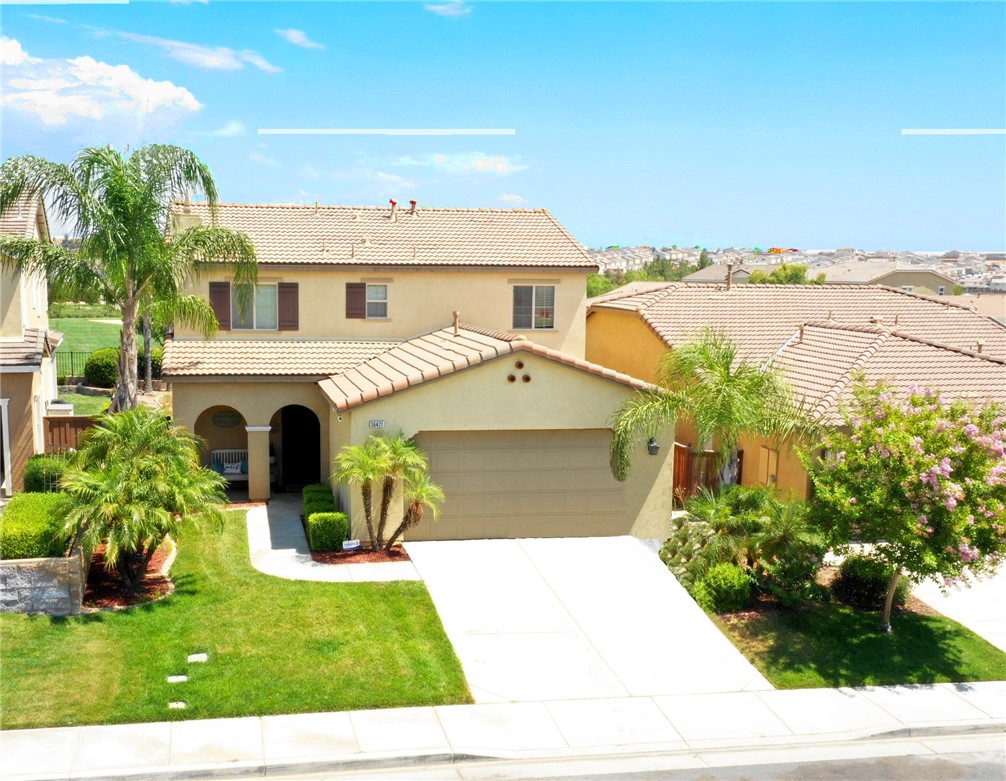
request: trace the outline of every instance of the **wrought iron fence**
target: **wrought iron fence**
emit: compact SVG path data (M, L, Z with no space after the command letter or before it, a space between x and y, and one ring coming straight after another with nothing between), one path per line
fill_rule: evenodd
M69 351L57 350L56 355L57 375L62 376L74 376L78 377L83 376L85 364L90 353L85 351Z

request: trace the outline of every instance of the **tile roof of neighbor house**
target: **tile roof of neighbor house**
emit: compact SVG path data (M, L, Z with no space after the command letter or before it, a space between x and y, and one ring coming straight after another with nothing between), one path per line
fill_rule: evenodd
M335 375L319 383L324 394L339 411L345 411L374 400L516 352L524 351L636 389L651 387L648 383L566 354L533 343L521 336L514 336L462 323L456 335L452 326L401 343L389 350L339 375Z
M343 371L395 346L399 342L391 341L197 340L185 341L171 340L165 344L162 365L162 376L173 378L223 376L286 376L323 377Z
M698 270L684 277L681 281L690 283L697 282L706 282L713 283L726 281L728 263L717 263ZM769 272L774 268L770 263L747 263L741 264L735 263L733 267L734 278L745 277L756 269Z
M40 218L45 226L45 210L43 206L39 215L40 199L23 196L0 216L0 234L21 237L30 237L35 235L35 227Z
M906 265L894 260L879 261L851 261L818 267L809 272L809 276L815 276L820 273L824 274L828 284L868 284L881 281L884 277L895 272L931 273L940 278L951 286L955 284L954 280L932 269L919 266Z
M801 323L828 321L851 325L871 325L871 318L880 317L887 327L938 343L967 350L974 349L982 341L984 354L1006 358L1006 326L966 308L942 300L884 287L852 285L737 285L728 290L724 285L707 285L668 283L660 289L642 293L622 295L615 291L590 304L588 313L601 309L625 310L637 313L669 347L686 341L705 325L724 332L738 343L740 359L763 361L782 345Z
M1006 403L1006 360L934 343L899 332L871 326L853 326L830 323L808 323L795 331L772 358L772 365L780 370L812 415L829 424L841 423L840 406L852 399L853 376L859 369L872 381L886 380L906 392L911 386L938 388L945 399L966 399Z
M29 367L40 366L43 357L52 353L63 339L63 335L58 332L35 328L28 328L23 330L23 336L19 341L5 340L0 341L0 367Z
M570 268L596 270L597 265L585 250L547 210L521 210L419 207L414 215L409 208L399 208L393 220L390 207L362 207L218 203L217 224L247 233L254 243L260 264L314 264L342 266L381 265L410 266L444 266ZM188 212L207 223L211 215L207 204L173 205L175 216L184 223Z

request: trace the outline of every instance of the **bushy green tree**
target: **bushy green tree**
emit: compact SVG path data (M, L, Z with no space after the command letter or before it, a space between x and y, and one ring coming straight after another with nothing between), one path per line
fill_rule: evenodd
M126 591L136 591L155 551L168 535L176 536L183 520L221 522L221 505L226 501L224 477L209 469L202 468L199 461L200 439L184 429L172 425L168 418L143 406L104 417L99 425L87 431L70 466L65 469L60 481L67 508L64 532L69 538L82 531L83 546L90 552L104 541L106 566L119 570Z
M883 383L871 384L860 375L853 387L853 400L843 411L845 425L826 434L821 444L827 450L824 459L808 452L801 456L815 487L810 515L835 545L843 546L856 539L873 545L873 554L893 569L883 610L882 629L890 631L891 604L901 577L917 581L934 576L949 584L966 581L969 576L995 571L1006 551L1006 410L997 405L943 400L939 391L914 388L904 394Z
M748 278L748 284L782 284L787 285L810 284L825 284L826 278L824 272L820 273L813 278L808 278L808 267L803 264L788 264L784 262L775 267L768 273L761 269L756 269L751 272Z

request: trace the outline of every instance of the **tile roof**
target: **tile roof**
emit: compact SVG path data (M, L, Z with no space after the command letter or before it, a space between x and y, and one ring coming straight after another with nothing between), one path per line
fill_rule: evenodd
M19 341L5 340L0 340L0 367L9 366L40 366L43 357L52 353L62 340L63 335L58 332L35 328L28 328L23 331L23 337Z
M716 263L700 269L684 277L682 281L687 282L724 282L727 275L728 263ZM733 271L735 278L743 278L745 282L748 274L755 270L760 270L770 273L776 266L766 263L734 263Z
M851 261L818 267L809 272L809 276L815 276L819 273L824 273L827 283L866 284L880 280L884 277L895 272L931 273L952 285L955 281L932 269L913 265L906 265L896 260L880 260L878 261Z
M15 204L0 216L0 234L21 237L31 237L35 235L34 230L37 222L40 199L33 199L23 196ZM44 206L41 215L44 221Z
M1006 358L1006 326L966 308L942 300L884 287L852 285L736 285L729 290L723 285L667 283L660 289L618 296L616 291L591 303L588 312L610 309L636 312L669 347L684 342L706 325L723 332L737 342L741 360L763 361L782 345L801 323L829 321L851 325L870 325L872 317L882 317L884 325L919 338L962 349L975 349L979 341L984 342L983 353Z
M517 352L524 351L636 389L651 387L645 382L583 360L533 343L520 336L513 336L462 323L456 336L453 328L449 327L406 341L354 368L319 382L322 391L339 411L344 411L408 388Z
M162 368L162 375L173 378L208 376L292 376L322 377L341 372L393 347L399 343L394 341L220 340L199 340L183 341L171 340L165 344Z
M876 327L839 325L832 323L809 323L794 332L772 359L772 365L779 369L814 416L830 424L841 423L840 407L851 400L852 374L861 369L871 381L886 380L905 392L913 385L938 388L945 399L968 399L1006 403L1006 360L934 343L899 332Z
M261 264L286 264L430 266L489 266L597 269L597 265L579 243L547 210L464 209L460 208L418 208L416 214L400 207L393 221L388 207L359 207L228 203L217 205L217 224L244 232L252 238ZM175 216L185 224L186 210L207 223L210 216L207 204L173 205Z

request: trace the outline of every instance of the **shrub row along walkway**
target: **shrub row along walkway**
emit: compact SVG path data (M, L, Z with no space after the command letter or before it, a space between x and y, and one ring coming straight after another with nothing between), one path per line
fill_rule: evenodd
M316 562L312 559L300 516L302 508L301 496L294 494L280 494L271 498L268 506L253 507L246 513L251 562L256 569L266 574L290 580L329 582L370 582L400 580L420 580L419 573L410 561L331 565Z
M220 771L231 777L346 770L366 767L409 767L413 773L421 762L453 762L482 758L551 758L623 756L628 752L660 752L679 757L682 767L707 767L702 753L729 747L775 749L780 760L826 752L830 742L843 757L872 751L836 743L876 736L900 737L924 754L926 737L1002 731L1006 713L1006 683L977 683L852 689L822 689L427 707L401 709L0 732L5 781L47 778L152 778L208 776Z

